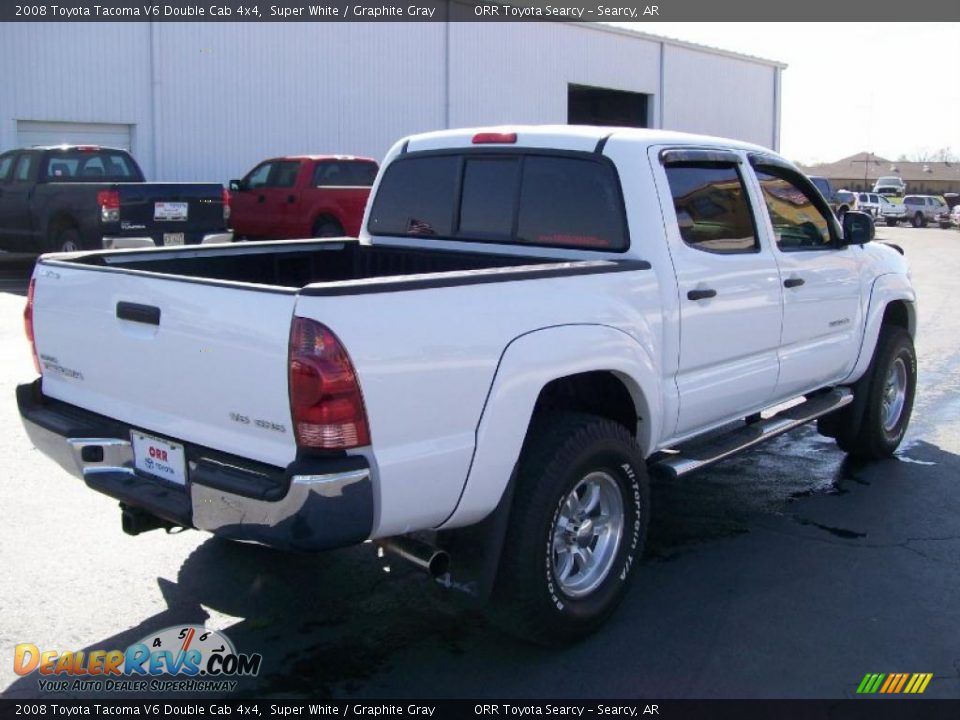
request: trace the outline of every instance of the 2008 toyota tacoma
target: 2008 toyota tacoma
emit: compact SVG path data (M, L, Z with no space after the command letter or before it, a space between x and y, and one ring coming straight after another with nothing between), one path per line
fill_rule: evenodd
M650 512L648 472L682 476L812 420L845 451L868 459L889 456L903 439L916 389L915 294L901 253L875 241L869 216L849 211L841 226L809 179L770 150L738 142L649 130L572 127L521 127L436 132L403 139L389 151L372 192L360 240L314 240L173 249L102 251L43 256L31 281L25 318L40 379L17 388L20 411L32 442L93 488L120 501L124 528L132 534L172 524L289 549L322 550L373 540L439 575L442 582L492 601L496 617L531 639L554 644L585 635L613 611L641 557Z

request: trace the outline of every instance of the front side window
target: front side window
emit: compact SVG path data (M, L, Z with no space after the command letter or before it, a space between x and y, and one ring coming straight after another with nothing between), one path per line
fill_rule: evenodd
M0 157L0 182L5 182L10 174L12 169L14 154L8 154Z
M795 181L790 172L773 167L756 168L756 172L774 231L777 245L782 251L813 250L828 249L834 245L829 220L817 206L808 190Z
M258 166L248 174L244 181L244 188L250 190L261 188L267 185L273 166L272 162L266 162Z
M399 235L587 249L621 251L629 246L619 180L611 162L568 154L502 153L469 153L398 158L386 169L371 209L368 230L375 235Z
M668 165L666 171L681 237L687 245L702 251L727 254L755 252L759 250L752 213L740 172L734 163L688 163Z

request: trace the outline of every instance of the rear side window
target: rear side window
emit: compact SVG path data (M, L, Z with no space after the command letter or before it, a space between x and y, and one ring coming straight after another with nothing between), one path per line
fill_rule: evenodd
M343 161L323 161L316 164L313 176L313 186L318 187L371 187L377 174L378 167L375 163L369 162Z
M681 238L687 245L702 251L725 254L758 252L759 248L752 212L740 172L734 163L685 163L669 165L665 168L672 196Z
M618 251L629 247L620 185L612 163L590 157L518 153L468 153L459 155L437 155L402 158L391 164L385 172L371 210L368 230L375 235L437 236L451 239Z
M120 153L78 151L52 154L46 158L43 168L43 175L48 182L107 181L118 181L137 180L138 176L127 156Z

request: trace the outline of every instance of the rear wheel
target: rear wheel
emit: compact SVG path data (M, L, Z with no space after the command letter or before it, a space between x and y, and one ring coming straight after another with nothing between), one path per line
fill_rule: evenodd
M893 227L897 225L898 223L895 219L889 218L885 218L885 222L888 227Z
M619 605L642 553L649 516L648 486L644 460L628 430L613 421L591 415L563 412L543 416L532 427L520 463L510 522L494 592L493 608L497 621L512 633L543 645L560 645L579 639L597 628Z
M859 427L853 427L849 420L849 409L842 410L836 421L836 440L840 448L852 456L865 459L879 459L891 456L902 441L911 415L916 389L916 354L910 334L902 328L895 326L883 326L868 374L854 388L855 396L865 392L865 408Z
M81 237L79 231L75 228L65 228L57 232L54 237L50 247L50 252L74 252L81 249Z
M924 216L918 212L912 217L911 223L914 228L919 228L925 226L926 222Z
M314 224L313 237L325 238L330 237L340 237L344 236L344 231L342 225L336 220L332 218L321 218Z

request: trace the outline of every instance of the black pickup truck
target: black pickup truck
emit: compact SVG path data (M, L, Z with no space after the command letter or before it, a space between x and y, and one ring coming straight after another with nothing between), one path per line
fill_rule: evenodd
M212 183L147 183L139 166L127 151L97 146L63 146L11 150L0 155L0 250L33 253L90 249L181 245L228 241L229 195L220 184Z

